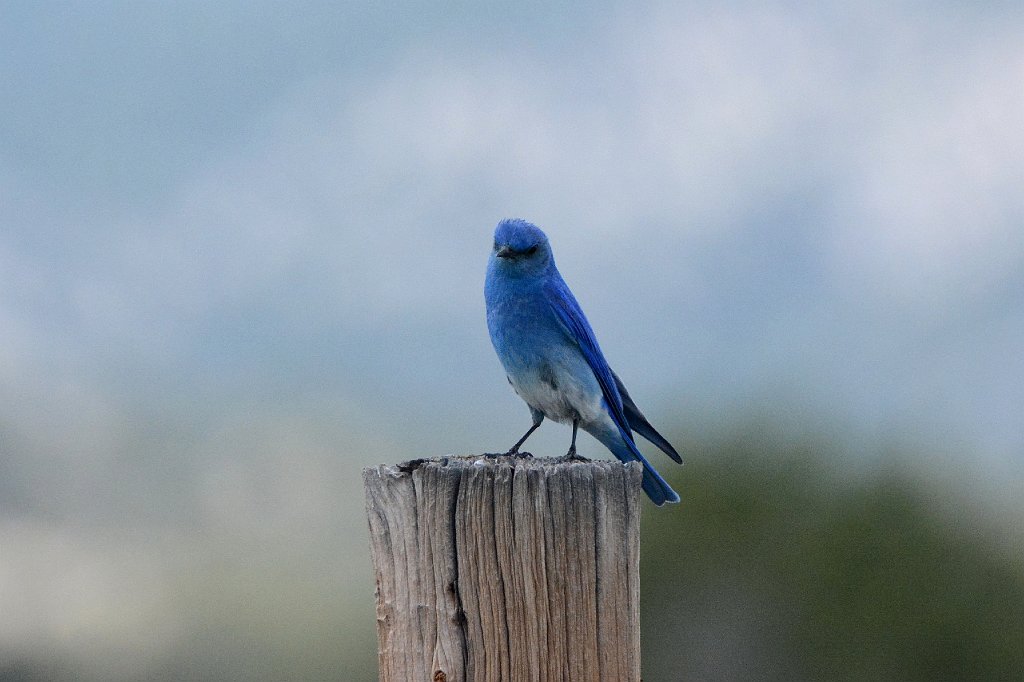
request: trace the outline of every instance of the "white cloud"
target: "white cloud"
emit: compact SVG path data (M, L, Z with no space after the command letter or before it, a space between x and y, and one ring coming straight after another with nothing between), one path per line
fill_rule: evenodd
M334 80L331 73L298 84L269 110L242 146L209 154L170 198L146 215L85 216L80 227L97 241L78 262L27 261L36 282L48 282L70 309L66 338L49 338L31 316L43 307L0 307L23 341L6 349L9 366L40 352L30 339L46 339L45 353L125 352L138 364L172 363L209 341L211 320L236 320L240 329L262 322L283 330L305 326L311 336L339 324L359 335L479 319L481 281L491 225L508 212L532 218L551 230L562 265L571 267L583 297L602 301L617 314L642 317L622 287L656 281L663 305L732 305L717 288L719 263L698 254L705 244L753 243L782 228L767 211L786 203L799 220L801 202L816 202L814 222L800 227L801 254L764 267L785 280L788 269L824 269L842 298L859 300L867 311L899 301L901 315L940 318L984 299L1020 271L1022 142L1022 51L1016 38L1019 16L971 23L939 9L924 17L912 9L870 7L799 12L789 8L668 6L648 12L622 12L573 49L553 55L529 46L416 48L356 80ZM867 325L892 325L892 318L868 312ZM423 342L397 335L395 353ZM343 352L356 357L369 351L357 343Z
M51 280L72 311L65 346L130 350L146 362L163 362L205 342L209 320L237 317L241 327L258 319L280 325L307 325L312 333L339 320L356 334L478 315L483 264L493 221L509 212L534 219L552 230L560 260L576 267L580 288L624 310L631 297L611 294L639 273L676 297L716 297L716 264L691 255L695 244L761 239L772 226L765 207L811 200L823 205L800 234L810 242L799 257L819 260L843 295L872 303L900 300L907 309L930 317L982 298L1020 270L1022 141L1021 48L1015 38L1020 19L968 23L937 8L928 18L901 8L824 9L816 13L765 7L666 7L648 12L621 13L582 43L555 56L530 47L414 49L359 80L334 81L330 74L298 84L266 114L244 145L208 156L171 198L147 215L84 218L96 241L79 262L32 263L37 281ZM43 338L23 309L0 309L24 338ZM637 241L653 251L645 266L618 258Z
M862 294L900 303L903 310L933 317L958 310L963 303L974 303L1021 271L1024 261L1024 195L1019 190L1024 177L1024 106L1024 52L1017 29L979 32L947 50L913 66L913 79L902 73L874 84L863 93L877 107L851 157L846 184L842 191L832 254L842 283Z

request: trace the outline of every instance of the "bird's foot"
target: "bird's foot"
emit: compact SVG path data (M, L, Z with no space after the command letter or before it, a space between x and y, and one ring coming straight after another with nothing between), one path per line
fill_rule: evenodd
M571 447L567 453L563 456L557 459L560 462L589 462L589 459L578 454L575 447Z
M517 449L512 449L503 453L485 453L483 457L495 459L502 457L512 457L520 459L532 458L534 456L529 452L522 452Z
M411 473L413 472L428 461L427 459L420 458L414 459L401 463L397 467L401 473Z

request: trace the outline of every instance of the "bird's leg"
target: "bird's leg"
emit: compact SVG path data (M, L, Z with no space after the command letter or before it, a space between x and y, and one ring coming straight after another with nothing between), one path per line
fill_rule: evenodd
M571 460L576 457L576 440L578 425L578 420L574 419L572 425L572 433L571 444L569 449L566 455L566 458Z
M528 430L510 449L505 455L507 456L529 456L524 454L522 455L518 452L520 447L536 429L540 426L541 422L536 420Z
M520 453L519 449L522 445L536 429L540 426L543 421L544 417L542 413L531 408L531 414L533 418L533 424L521 438L505 453L487 453L483 456L490 458L505 457L516 457L523 458L532 457L531 453Z
M570 447L565 456L560 459L563 461L589 461L588 459L577 454L576 449L576 439L579 420L574 418L573 423L572 438Z

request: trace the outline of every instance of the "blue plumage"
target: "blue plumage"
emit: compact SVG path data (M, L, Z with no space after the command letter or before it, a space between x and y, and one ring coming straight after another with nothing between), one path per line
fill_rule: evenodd
M534 424L508 452L513 455L545 418L573 425L572 443L566 457L574 458L577 426L591 434L623 462L640 461L644 468L642 488L656 505L680 501L678 496L639 451L633 438L634 430L681 464L679 453L647 422L605 359L587 319L557 269L547 237L540 229L524 220L501 220L496 229L485 284L488 329L494 346L512 387L530 408Z

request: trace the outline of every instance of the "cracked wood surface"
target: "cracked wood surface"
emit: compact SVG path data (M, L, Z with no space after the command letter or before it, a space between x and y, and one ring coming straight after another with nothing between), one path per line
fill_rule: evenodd
M479 457L414 460L399 466L382 465L363 470L372 559L374 564L380 682L541 682L638 681L640 677L639 612L639 464L626 466L614 461L564 462L548 459L488 458Z

